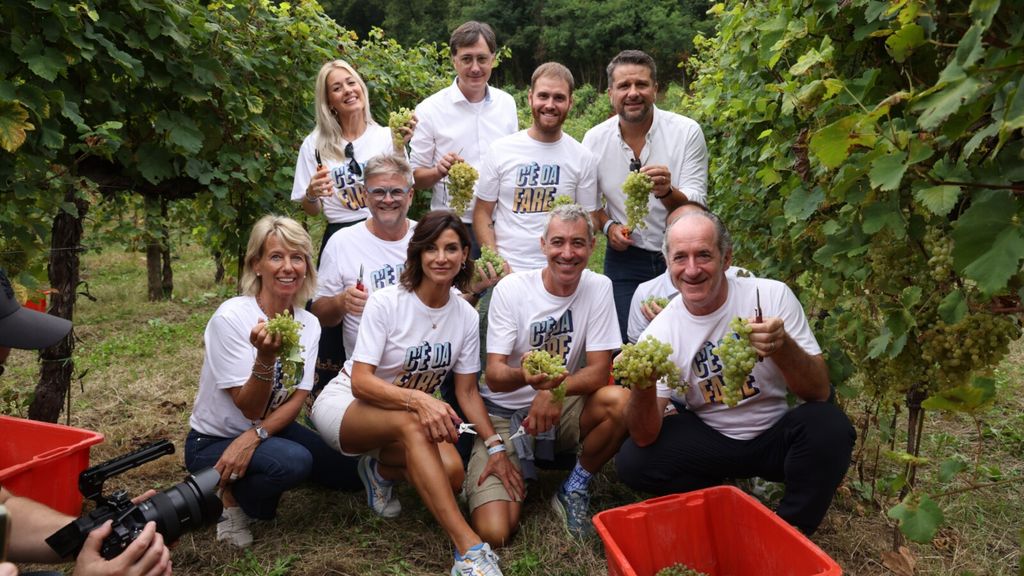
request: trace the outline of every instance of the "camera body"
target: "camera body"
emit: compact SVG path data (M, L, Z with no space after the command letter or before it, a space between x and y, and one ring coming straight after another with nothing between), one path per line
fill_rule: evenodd
M157 531L161 533L168 544L177 540L183 533L215 522L221 514L222 506L217 490L220 477L216 469L208 468L188 476L184 481L137 504L133 503L127 492L119 490L106 497L102 495L103 484L108 478L174 451L174 445L164 440L88 469L79 475L79 488L83 495L96 503L96 507L47 538L46 542L61 558L77 554L91 531L101 526L108 520L112 520L112 532L104 540L101 547L101 555L108 560L116 557L136 539L149 521L155 521Z

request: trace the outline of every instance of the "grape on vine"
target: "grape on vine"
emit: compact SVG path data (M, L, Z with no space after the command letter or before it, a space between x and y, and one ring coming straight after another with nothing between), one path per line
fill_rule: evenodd
M459 161L453 164L449 170L448 175L448 181L449 205L456 214L461 214L465 212L469 205L472 199L474 186L479 176L478 171L466 162Z
M648 335L635 344L628 344L623 345L622 351L613 364L612 373L615 379L623 386L628 388L647 389L660 379L665 378L669 386L678 389L682 386L680 381L681 375L679 368L671 359L672 347L668 344L660 341L652 336Z
M401 107L396 111L392 111L389 115L388 123L391 133L393 141L393 145L396 152L404 151L405 147L404 136L400 129L405 126L412 119L413 111L405 107Z
M749 375L757 362L757 353L749 339L751 329L746 319L739 317L734 317L729 324L730 331L712 351L720 360L722 364L722 375L723 383L721 387L723 402L729 407L735 407L743 398L742 389Z

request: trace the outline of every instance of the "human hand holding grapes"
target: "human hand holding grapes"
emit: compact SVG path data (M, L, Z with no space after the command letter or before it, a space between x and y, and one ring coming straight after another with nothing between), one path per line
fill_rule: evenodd
M257 356L272 361L277 357L282 345L282 340L281 336L273 333L267 329L267 321L261 320L251 329L249 341L257 350Z
M666 197L671 191L672 186L671 181L671 173L668 167L664 165L647 165L640 168L640 173L645 174L650 178L652 186L649 193L659 199Z
M761 323L754 320L748 320L747 324L750 329L749 339L751 344L761 357L768 357L779 353L784 347L787 337L782 319L777 317L765 318Z
M641 306L641 312L648 321L652 320L667 306L669 301L667 298L652 296L642 301Z

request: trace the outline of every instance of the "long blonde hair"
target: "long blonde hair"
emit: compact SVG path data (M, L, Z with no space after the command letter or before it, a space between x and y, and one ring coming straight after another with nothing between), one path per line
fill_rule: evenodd
M240 285L241 291L244 295L256 297L262 288L262 279L255 274L254 265L262 258L267 239L272 235L277 235L288 249L302 251L306 264L306 273L301 290L294 296L293 305L301 307L316 293L317 283L317 270L312 257L312 241L307 231L296 221L288 217L276 215L265 215L255 223L249 237Z
M343 69L350 73L362 90L363 96L365 120L368 126L376 124L371 114L368 89L362 78L350 64L340 59L327 62L321 68L316 79L315 90L316 126L315 135L316 145L324 157L339 160L345 159L341 121L332 112L329 105L327 95L327 79L332 70Z

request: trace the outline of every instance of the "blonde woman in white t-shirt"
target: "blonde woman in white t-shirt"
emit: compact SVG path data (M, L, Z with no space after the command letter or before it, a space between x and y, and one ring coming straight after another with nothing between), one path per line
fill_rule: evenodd
M455 444L459 436L461 421L452 407L432 394L449 372L454 372L456 395L469 421L476 425L475 433L488 440L496 436L478 391L479 354L478 317L475 309L452 288L467 289L472 275L469 233L457 214L449 210L435 210L420 220L409 243L408 255L399 284L374 291L367 301L353 354L338 377L329 383L314 403L312 419L326 441L344 454L361 455L358 471L367 491L368 503L379 516L396 517L402 509L392 490L395 481L408 480L456 547L453 574L500 574L496 556L465 520L454 497L461 488L465 475ZM521 476L501 449L495 451L480 478L495 475L511 492L521 496L525 490Z

